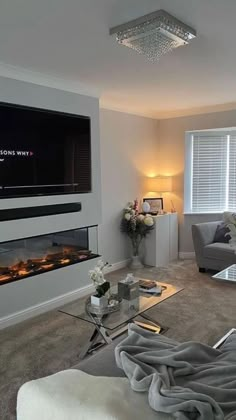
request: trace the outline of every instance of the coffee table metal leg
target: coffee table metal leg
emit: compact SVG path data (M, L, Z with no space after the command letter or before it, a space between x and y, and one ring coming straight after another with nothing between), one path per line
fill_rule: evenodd
M125 325L112 334L110 336L107 331L103 326L95 324L95 329L90 339L86 345L82 349L80 353L79 358L81 360L87 355L101 347L106 344L110 344L116 337L124 333L128 328L128 324ZM160 333L167 330L167 328L164 328L149 316L145 314L138 315L149 322L149 323L140 322L133 319L133 322L137 325L141 326L141 327L153 332ZM103 342L96 341L99 335L103 338Z
M153 332L160 333L167 329L162 327L162 326L149 316L143 313L139 315L139 316L148 321L149 321L149 325L148 323L144 323L137 321L133 321L138 325L139 325L144 328Z
M79 359L82 360L89 352L93 347L97 338L97 337L99 334L97 330L95 329L91 337L87 343L83 346L79 355Z
M107 331L103 326L96 326L96 328L97 330L104 340L106 344L110 344L112 341L112 340Z
M88 354L102 346L106 344L110 344L112 341L108 333L104 327L96 325L95 328L95 329L91 337L88 342L82 349L79 355L79 359L81 360ZM96 342L99 335L103 338L104 342Z

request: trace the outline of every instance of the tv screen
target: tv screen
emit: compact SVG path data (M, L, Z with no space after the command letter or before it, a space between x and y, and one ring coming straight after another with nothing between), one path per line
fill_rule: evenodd
M91 191L91 155L90 132L90 118L50 111L7 104L0 104L0 197L4 198L11 197L73 193L85 193Z

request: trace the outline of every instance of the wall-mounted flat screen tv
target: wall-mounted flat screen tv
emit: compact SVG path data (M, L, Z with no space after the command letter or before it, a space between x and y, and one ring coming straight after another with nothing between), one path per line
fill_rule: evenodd
M51 195L81 193L91 192L91 151L90 118L81 116L9 104L0 103L0 198L4 198L43 195Z

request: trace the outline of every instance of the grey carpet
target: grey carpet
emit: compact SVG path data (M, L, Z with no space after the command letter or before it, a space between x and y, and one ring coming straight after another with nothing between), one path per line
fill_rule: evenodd
M51 374L64 369L69 368L78 363L78 357L79 351L89 337L93 329L89 324L62 314L55 310L1 331L0 336L0 420L15 420L16 395L19 388L26 381ZM195 262L191 261L179 261L164 268L145 268L137 271L137 275L145 278L154 279L184 287L183 291L148 311L148 314L165 326L170 327L165 335L180 341L195 340L212 345L231 328L236 326L236 313L235 309L236 293L236 284L220 282L211 278L211 274L199 274ZM124 269L111 273L106 276L112 283L116 282L130 270ZM80 298L78 305L84 304Z

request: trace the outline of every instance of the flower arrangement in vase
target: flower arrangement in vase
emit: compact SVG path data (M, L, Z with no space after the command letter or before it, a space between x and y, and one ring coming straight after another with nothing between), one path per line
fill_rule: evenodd
M104 279L104 275L103 271L104 269L108 264L109 263L104 263L103 260L99 260L94 268L94 269L89 271L89 277L92 281L96 289L96 294L91 296L91 303L96 306L105 307L108 305L108 298L106 295L107 292L110 288L110 283Z
M121 223L121 231L126 234L130 239L132 243L133 254L132 258L131 267L136 268L143 267L139 257L139 251L140 245L145 236L150 233L154 226L154 221L153 217L149 214L139 214L138 209L138 204L137 200L132 201L134 202L129 202L127 206L124 208Z

